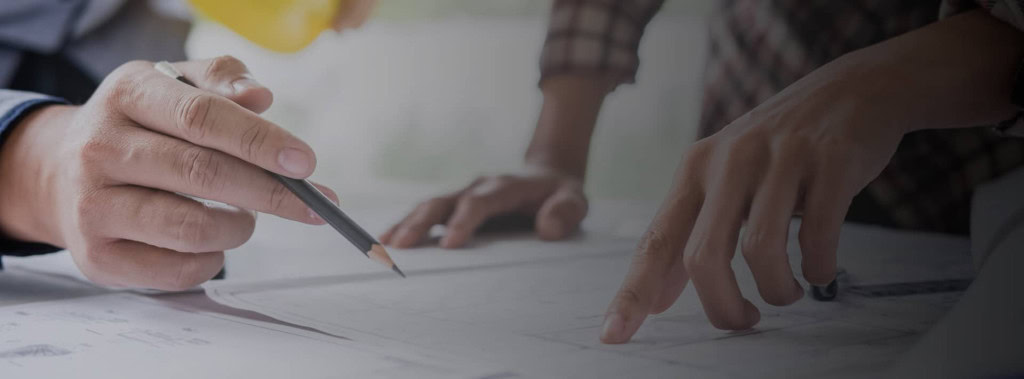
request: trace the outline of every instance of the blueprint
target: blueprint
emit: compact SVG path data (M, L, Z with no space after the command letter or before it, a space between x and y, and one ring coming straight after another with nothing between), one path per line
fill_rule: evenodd
M959 293L926 293L890 299L848 295L828 304L805 299L790 307L773 307L759 301L749 273L740 259L734 267L747 297L762 310L762 321L755 329L741 332L723 332L709 325L693 292L687 290L668 312L649 318L630 344L611 346L597 341L606 307L625 274L633 244L632 240L596 238L556 246L526 240L482 245L471 252L494 259L477 258L474 265L426 265L422 270L407 264L405 281L388 273L361 273L287 279L239 284L223 283L206 287L209 297L225 305L255 311L282 320L358 341L443 352L500 367L515 368L510 374L531 377L734 377L815 377L827 374L860 377L882 370L908 350L959 298ZM874 261L886 265L880 273L858 272L850 277L871 284L886 279L885 271L901 273L896 279L910 281L970 273L970 256L931 251L933 266L922 268L917 256L896 257L880 250ZM455 252L431 248L396 252L396 261L448 260ZM520 253L530 259L507 259Z
M474 363L436 355L404 351L400 348L361 343L295 328L173 306L142 296L123 293L59 301L0 307L0 376L6 379L23 378L70 378L86 376L152 378L210 377L301 378L374 377L390 378L455 377L471 378L486 377L502 371L474 367Z

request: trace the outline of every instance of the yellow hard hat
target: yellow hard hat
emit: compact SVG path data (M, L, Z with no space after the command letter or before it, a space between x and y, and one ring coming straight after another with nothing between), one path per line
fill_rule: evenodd
M188 0L200 15L222 24L249 40L263 47L274 51L287 53L299 51L309 45L324 31L328 29L340 30L346 28L360 26L368 17L375 4L376 0Z

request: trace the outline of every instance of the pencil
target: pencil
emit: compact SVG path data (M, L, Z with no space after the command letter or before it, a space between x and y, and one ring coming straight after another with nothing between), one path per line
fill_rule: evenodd
M308 181L286 177L267 171L273 177L282 184L357 248L370 259L387 267L404 278L405 274L400 270L380 243L350 218L329 199ZM155 64L155 69L160 72L188 85L195 87L195 85L186 78L169 62L162 61Z

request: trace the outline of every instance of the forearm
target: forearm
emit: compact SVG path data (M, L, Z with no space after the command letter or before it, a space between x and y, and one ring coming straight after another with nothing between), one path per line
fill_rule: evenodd
M886 111L893 114L893 120L909 131L936 128L958 128L992 124L1011 118L1018 110L1011 103L1011 94L1018 68L1024 57L1024 34L983 11L979 10L952 17L872 47L852 53L862 55L861 59L851 59L846 61L862 62L863 67L853 68L853 73L866 72L869 76L848 78L854 80L873 79L871 96L897 108Z
M610 3L604 0L586 0L580 1L558 0L553 3L547 37L541 55L541 87L544 94L544 103L533 139L526 155L527 165L551 169L582 179L585 174L591 137L604 97L618 85L634 82L639 63L638 47L645 29L665 0L627 0ZM579 46L594 47L585 50Z
M598 75L564 75L547 79L542 85L544 101L537 125L525 158L527 164L556 170L582 179L586 171L590 142L599 113L605 97L613 88L615 83L611 78Z

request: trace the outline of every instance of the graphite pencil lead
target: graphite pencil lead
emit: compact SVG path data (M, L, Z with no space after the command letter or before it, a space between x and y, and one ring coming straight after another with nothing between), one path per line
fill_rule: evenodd
M389 267L404 276L397 268L397 266L387 252L381 245L377 244L372 244L370 251L366 254L372 260L379 263L385 267Z
M398 265L393 265L392 268L392 270L398 274L403 278L406 278L406 275L396 266Z

